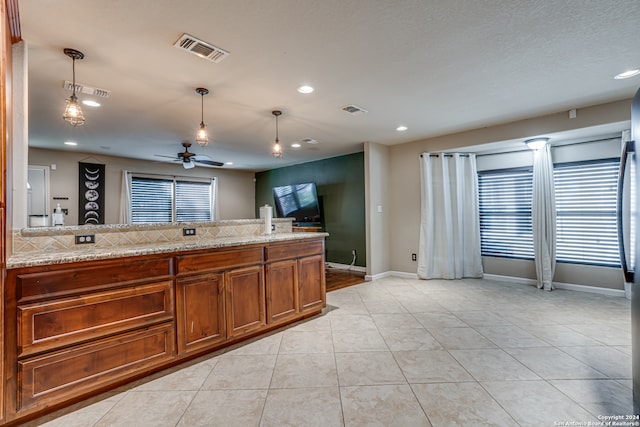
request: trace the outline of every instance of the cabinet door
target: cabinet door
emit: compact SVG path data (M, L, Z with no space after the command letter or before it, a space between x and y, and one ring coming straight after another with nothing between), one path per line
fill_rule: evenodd
M326 292L325 285L324 256L320 255L315 255L298 259L299 283L299 306L300 312L305 312L323 308L326 304L325 296Z
M227 333L229 337L236 337L259 329L266 325L265 304L265 290L263 272L263 266L254 266L232 270L225 272L226 277L227 311Z
M267 309L267 319L268 323L274 323L295 317L298 313L298 277L297 264L296 260L287 260L268 264L266 269Z
M224 286L223 273L202 275L179 279L177 283L177 308L178 348L181 353L201 349L222 342L226 339L224 315Z

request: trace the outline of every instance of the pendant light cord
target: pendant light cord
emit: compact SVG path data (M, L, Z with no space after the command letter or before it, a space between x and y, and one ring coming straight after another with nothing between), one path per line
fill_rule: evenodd
M72 84L73 86L72 91L72 95L75 99L76 95L75 74L75 57L73 57L72 60L72 80L73 80Z

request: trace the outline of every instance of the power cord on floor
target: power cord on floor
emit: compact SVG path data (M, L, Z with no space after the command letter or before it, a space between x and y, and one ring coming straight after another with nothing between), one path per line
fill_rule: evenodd
M357 256L356 254L356 250L354 249L353 248L352 253L353 258L351 263L348 268L348 271L352 271L350 270L354 267L356 260Z

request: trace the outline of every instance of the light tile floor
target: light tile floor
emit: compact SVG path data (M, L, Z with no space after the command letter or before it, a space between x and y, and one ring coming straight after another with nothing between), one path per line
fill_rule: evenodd
M335 291L327 295L328 306L323 315L291 326L263 337L173 368L33 422L29 425L64 426L366 426L555 426L562 422L597 422L600 415L632 415L630 317L630 302L622 298L560 290L545 292L526 285L513 285L485 280L428 281L388 278Z

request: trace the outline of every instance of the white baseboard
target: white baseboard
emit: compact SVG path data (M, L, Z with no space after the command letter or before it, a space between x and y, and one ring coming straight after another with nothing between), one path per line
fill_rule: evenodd
M380 273L373 275L365 275L365 280L370 281L382 279L388 277L398 277L408 279L418 279L417 273L412 273L396 271L385 271L387 272Z
M560 289L576 291L599 294L608 296L625 297L625 291L621 290L576 284L553 282L555 288ZM532 285L536 285L537 281L533 279L515 277L490 274L484 274L484 278L501 282L507 282L517 284Z
M625 290L620 290L600 287L566 283L554 282L554 288L559 289L591 293L609 296L621 297L625 298ZM515 284L530 285L536 285L537 281L532 279L518 277L489 274L484 274L483 278L499 282ZM396 271L387 271L373 275L365 275L365 281L373 281L382 279L388 277L398 277L408 279L418 279L417 273L412 273Z
M621 290L606 288L574 284L562 283L554 282L554 286L558 289L562 289L569 290L585 292L598 294L625 298L625 291Z
M342 270L346 270L363 273L366 273L366 267L356 266L350 267L352 266L344 264L329 262L325 263L329 268L333 269Z
M536 285L537 281L533 279L522 278L518 277L489 274L483 274L483 278L500 282L507 282L516 284L531 285Z

